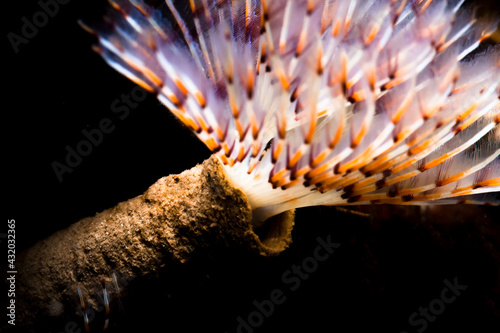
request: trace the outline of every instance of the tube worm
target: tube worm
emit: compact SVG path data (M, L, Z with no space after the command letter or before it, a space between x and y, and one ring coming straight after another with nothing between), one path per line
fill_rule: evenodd
M481 53L474 50L496 30L496 22L484 23L462 6L463 0L373 0L369 1L277 0L190 0L186 10L170 0L155 7L142 0L111 0L111 8L103 23L94 27L83 26L99 38L95 49L108 64L153 94L213 152L214 157L187 173L162 179L143 195L81 222L30 249L25 256L24 290L33 309L45 304L43 315L60 315L64 310L69 282L83 281L117 267L134 275L147 273L170 260L187 260L192 251L213 246L243 243L263 254L277 254L289 243L293 209L313 205L406 204L499 203L496 193L500 188L500 46L488 46ZM51 300L41 283L40 271L48 274L62 296ZM89 229L85 239L74 240L76 229ZM27 321L35 322L38 315L28 311ZM269 231L260 241L253 231ZM68 265L66 270L54 272L50 268Z

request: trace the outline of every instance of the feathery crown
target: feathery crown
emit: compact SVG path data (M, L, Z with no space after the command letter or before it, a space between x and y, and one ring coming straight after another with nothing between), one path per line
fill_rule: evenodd
M497 203L498 199L488 193L500 191L500 46L491 46L480 54L470 55L495 30L496 25L477 20L469 10L461 9L464 0L213 0L196 0L174 3L168 0L157 9L142 0L111 0L112 8L102 26L92 30L98 35L99 45L95 48L111 66L151 92L213 151L222 163L233 182L245 192L254 211L254 220L259 221L292 208L314 205L334 205L374 203L419 204L464 202Z

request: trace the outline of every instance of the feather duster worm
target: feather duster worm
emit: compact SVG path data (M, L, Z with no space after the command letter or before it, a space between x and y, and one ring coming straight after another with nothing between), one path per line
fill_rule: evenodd
M142 195L79 222L28 249L19 257L19 319L31 331L38 331L42 322L52 329L56 320L68 320L77 312L99 304L98 297L80 290L102 290L114 270L133 276L143 276L213 249L243 247L263 255L277 254L289 245L294 208L306 206L392 203L397 204L500 203L494 193L500 191L500 46L473 53L495 29L495 24L484 23L462 7L463 1L414 0L328 1L313 0L231 1L194 0L175 4L171 0L154 7L141 0L111 0L112 8L100 27L83 26L99 38L95 49L111 66L151 92L214 153L210 159L189 171L160 179ZM265 223L258 236L253 232Z
M111 1L113 7L102 26L88 29L98 36L99 43L96 49L111 66L151 92L210 148L223 165L228 176L249 198L255 225L278 213L302 206L388 203L395 204L498 203L498 199L488 194L500 190L500 103L500 47L491 47L482 53L470 56L480 43L495 31L497 25L479 22L470 11L461 8L464 1L401 0L343 1L304 0L294 1L278 0L268 1L190 0L187 10L169 0L157 10L140 0Z

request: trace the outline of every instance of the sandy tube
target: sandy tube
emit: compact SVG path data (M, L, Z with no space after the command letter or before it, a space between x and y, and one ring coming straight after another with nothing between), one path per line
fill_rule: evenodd
M85 291L100 290L103 284L111 285L112 272L118 271L121 275L135 277L148 276L169 265L188 262L193 256L234 248L244 248L265 256L278 254L289 245L293 222L293 212L284 213L272 220L257 235L251 228L252 213L244 193L232 187L225 175L223 169L214 156L201 164L180 174L161 178L142 195L121 203L92 217L86 218L34 245L19 256L17 315L16 326L34 332L43 327L58 328L52 326L75 318L75 314L82 313L78 299L76 286ZM103 302L93 293L85 292L85 308L95 308Z

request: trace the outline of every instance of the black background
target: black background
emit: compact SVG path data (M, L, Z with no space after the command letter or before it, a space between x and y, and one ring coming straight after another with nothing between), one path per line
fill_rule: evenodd
M497 332L500 327L500 227L497 207L449 207L428 209L378 206L352 208L369 214L363 217L327 207L299 209L292 247L277 258L220 259L194 267L181 267L179 275L158 281L141 282L125 305L126 316L113 316L112 331L237 332L238 316L245 318L256 309L252 302L268 299L272 289L284 290L286 299L254 332L308 331L314 332L417 331L408 324L408 316L440 296L444 278L469 286L424 332L452 332L458 329L481 332ZM160 177L181 172L204 160L210 152L151 95L137 104L125 119L120 119L110 105L133 91L135 85L109 67L90 47L96 40L78 26L77 20L96 21L102 16L107 5L105 1L69 1L16 53L6 36L10 31L20 35L23 15L29 19L40 9L36 1L8 2L4 8L3 71L2 105L4 145L3 223L0 232L4 232L8 219L15 219L18 251L84 217L89 216L142 193ZM65 163L66 146L75 147L84 137L81 131L95 129L103 118L110 118L114 127L81 163L59 181L51 165L55 161ZM292 292L282 278L282 274L312 255L318 238L329 236L342 246ZM61 332L63 327L42 328L40 332Z

